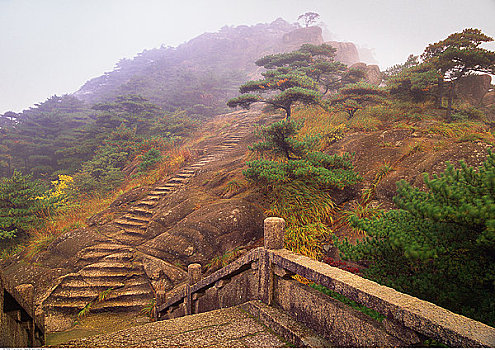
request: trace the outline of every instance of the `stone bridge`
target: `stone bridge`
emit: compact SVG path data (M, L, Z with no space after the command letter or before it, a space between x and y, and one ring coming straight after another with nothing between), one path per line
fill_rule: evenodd
M0 270L0 347L36 347L44 345L44 326L43 319L35 315L34 298L34 290L33 285L29 284L20 285L15 287L6 279Z
M351 273L291 252L283 248L285 221L280 218L266 218L264 224L264 246L252 250L234 262L202 279L200 264L189 264L187 282L166 293L158 294L155 315L161 321L119 332L71 342L65 346L148 346L187 347L210 346L250 347L267 346L286 346L260 331L254 332L256 325L250 323L254 319L289 344L299 347L408 347L423 346L425 339L432 339L452 347L495 347L495 329L482 323L454 313L433 304L402 293ZM342 295L383 315L383 320L379 321L294 279L296 274ZM252 317L240 316L238 309ZM257 343L248 343L249 339L258 339Z

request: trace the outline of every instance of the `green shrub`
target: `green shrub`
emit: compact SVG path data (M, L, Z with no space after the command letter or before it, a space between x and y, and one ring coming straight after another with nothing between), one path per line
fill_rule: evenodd
M262 140L249 148L265 157L270 157L247 162L248 168L242 173L250 182L258 186L270 197L271 205L268 214L283 217L288 223L286 242L287 248L316 259L320 256L319 247L323 241L327 239L330 231L327 225L331 223L334 207L330 191L343 188L354 184L360 180L359 175L354 172L351 154L336 155L330 155L314 150L317 138L309 137L301 141L297 139L296 134L302 125L290 120L284 120L263 128L260 133Z
M137 166L140 172L145 172L155 166L162 159L162 155L159 150L158 150L154 148L144 154L141 159L141 163Z
M416 296L491 325L495 324L495 233L495 155L489 151L489 156L483 165L476 170L461 162L461 169L455 169L450 163L444 173L431 177L425 174L425 183L429 191L424 192L403 181L398 183L398 196L394 199L400 209L387 212L382 215L368 219L355 218L351 220L355 226L366 231L369 236L354 246L347 241L339 242L335 239L337 245L346 259L373 261L366 273L367 277L406 293Z
M21 236L26 235L28 230L41 222L39 215L43 208L42 202L37 198L42 192L39 183L31 180L32 176L28 175L24 176L18 171L14 171L12 177L8 178L4 178L0 180L0 239L10 239L19 235Z

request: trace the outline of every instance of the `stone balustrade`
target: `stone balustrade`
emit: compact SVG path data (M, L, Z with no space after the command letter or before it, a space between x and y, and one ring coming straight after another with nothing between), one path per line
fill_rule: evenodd
M195 264L189 265L187 283L178 287L157 302L156 314L158 319L168 319L238 305L251 300L260 300L265 304L277 307L296 320L304 324L335 345L345 347L403 347L416 346L426 339L431 338L452 347L495 347L495 329L482 323L454 313L431 303L416 298L348 272L291 252L283 248L283 242L285 222L280 218L266 218L264 225L264 246L252 250L234 262L206 277L201 278L201 265ZM293 279L294 275L302 276L382 314L386 318L380 322L328 296Z
M14 287L7 280L0 271L0 347L38 347L44 345L44 330L43 317L35 315L34 300L34 287L30 284L25 284Z

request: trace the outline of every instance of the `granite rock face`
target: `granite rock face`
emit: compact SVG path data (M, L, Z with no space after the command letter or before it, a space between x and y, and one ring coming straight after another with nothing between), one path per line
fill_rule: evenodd
M328 41L326 43L337 49L335 60L350 65L360 62L359 52L354 43L348 42Z
M491 76L487 74L480 75L474 75L466 76L460 79L457 84L456 91L460 98L467 101L473 105L478 105L482 102L484 97L489 91L491 84Z
M360 62L354 64L350 66L350 68L357 69L363 71L365 74L365 81L373 85L379 85L382 81L382 74L380 71L379 67L376 65L367 65L366 63Z

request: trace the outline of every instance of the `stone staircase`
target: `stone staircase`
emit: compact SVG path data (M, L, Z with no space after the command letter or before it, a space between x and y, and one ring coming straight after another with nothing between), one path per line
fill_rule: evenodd
M194 163L187 166L174 176L163 183L158 183L144 198L132 204L123 215L110 223L111 228L100 231L109 239L103 242L98 242L78 252L76 265L79 271L61 277L58 282L47 295L42 304L48 316L59 317L66 315L74 316L84 308L90 308L91 312L140 310L149 305L155 294L155 289L147 277L143 259L153 258L139 251L138 246L153 237L148 234L148 227L155 212L155 207L171 193L183 186L209 163L213 162L234 149L244 136L251 131L252 121L247 117L231 126L229 131L220 135L221 141L207 150L205 155ZM170 265L173 277L168 276L171 284L178 283L185 275L185 271L178 267Z

